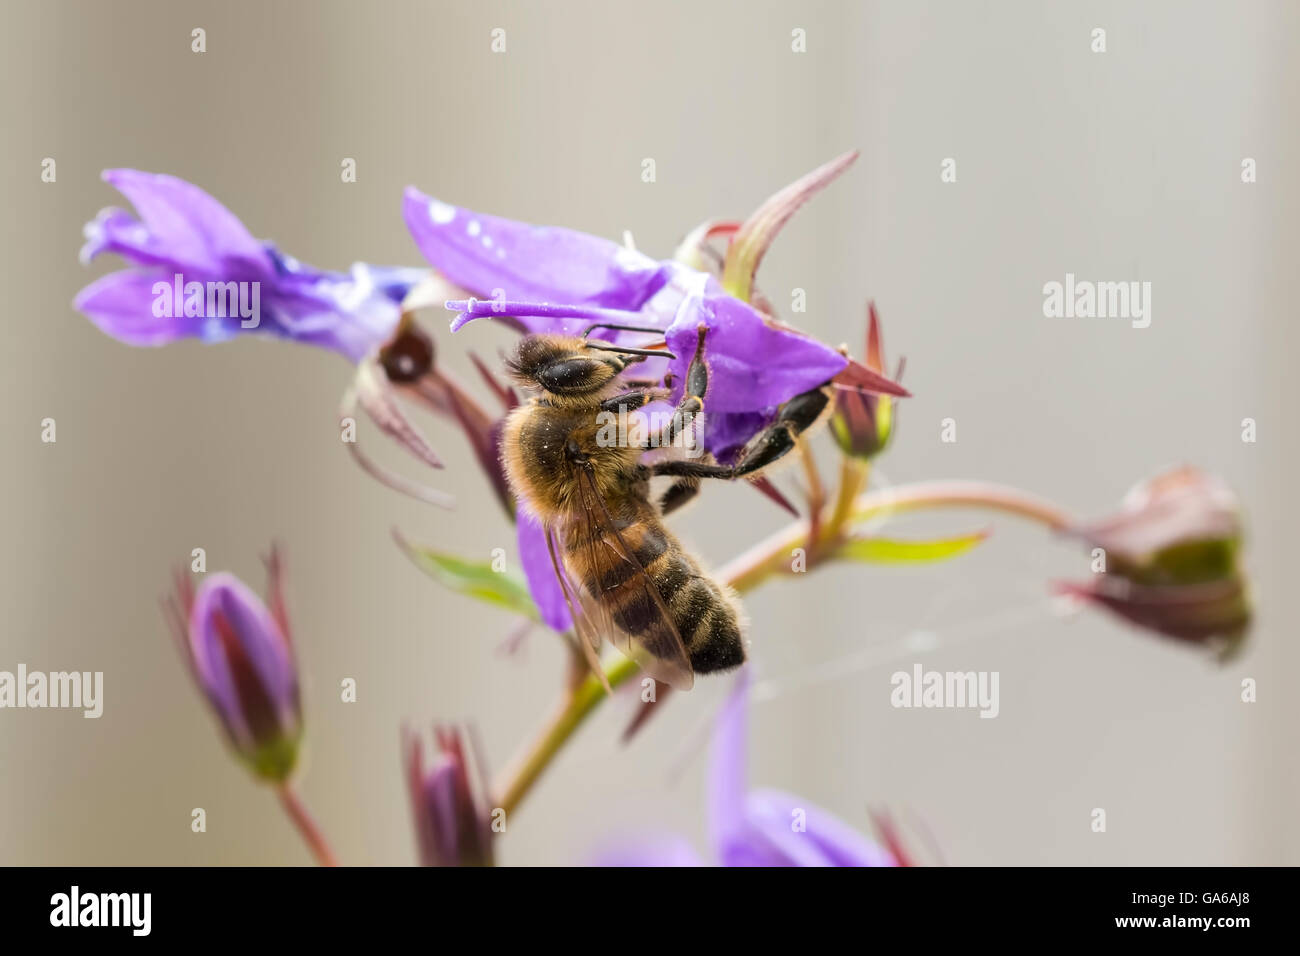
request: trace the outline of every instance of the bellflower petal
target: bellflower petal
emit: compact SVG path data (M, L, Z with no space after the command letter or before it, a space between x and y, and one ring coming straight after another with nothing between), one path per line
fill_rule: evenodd
M606 846L595 855L591 865L603 867L700 867L706 864L686 838L676 834L662 834L641 834Z
M171 276L162 270L123 270L105 275L81 290L74 299L74 307L88 317L101 330L122 342L134 346L162 346L183 337L203 337L205 319L180 316L155 316L151 307L155 282L171 282Z
M717 862L724 866L895 866L901 861L827 811L793 795L774 790L748 791L747 763L749 670L744 668L716 718L708 783L708 821L710 842ZM695 866L694 855L681 837L658 836L627 840L609 846L595 861L602 866Z
M326 272L301 263L268 244L266 248L276 264L276 279L267 303L275 334L335 351L355 364L394 335L399 322L403 297L423 279L426 270L392 267L375 267L360 263L354 264L348 274Z
M752 294L753 272L772 239L797 208L850 164L856 154L845 154L775 195L741 226L719 220L706 223L688 235L675 260L659 261L610 241L559 227L536 226L464 210L408 188L403 208L408 227L424 255L441 274L474 294L474 299L447 301L447 308L458 313L452 324L453 332L479 317L496 317L527 333L579 334L597 324L631 325L645 331L609 330L600 337L628 345L633 337L661 331L674 357L668 363L675 399L680 399L701 326L708 328L704 354L710 371L703 439L704 447L722 461L775 419L779 407L798 395L831 384L906 396L907 391L830 347L768 317L745 300ZM707 246L710 236L733 235L722 283L708 271ZM653 378L665 372L658 358L637 367L637 376Z
M478 296L491 297L500 288L507 298L592 305L636 310L671 279L671 267L611 241L561 227L532 225L451 206L410 187L406 190L403 208L406 224L422 253L448 279Z
M704 422L705 447L721 464L732 464L741 450L752 437L773 422L777 411L773 408L758 412L707 413ZM793 514L798 515L797 509Z
M777 865L856 867L884 867L898 865L893 855L829 812L797 796L776 790L764 789L750 792L747 802L747 816L755 841L769 849L774 855ZM796 832L792 826L796 820L802 821L804 829Z
M744 669L716 719L710 779L710 832L716 854L723 866L871 866L894 865L892 857L832 814L796 796L773 790L748 791L747 757L749 673Z
M705 342L705 353L710 373L706 407L707 412L750 412L771 410L799 394L826 384L847 365L847 359L834 349L811 338L769 325L757 311L740 300L727 296L691 297L684 302L666 334L669 349L678 357L668 364L676 381L683 381L696 345L698 324L704 323L709 329Z
M102 278L81 291L73 304L107 333L130 345L162 345L186 336L217 343L244 333L269 335L324 347L355 363L385 343L398 327L405 295L427 274L427 270L354 265L350 273L325 272L301 263L267 243L256 241L235 215L200 188L174 177L122 169L105 171L104 178L134 204L140 219L120 209L106 209L86 227L82 261L88 262L103 252L118 254L137 269ZM190 288L203 289L193 303Z
M745 836L745 793L748 778L747 767L748 715L747 700L750 680L748 668L742 668L715 721L708 784L708 819L711 843L719 857L724 859L733 846L743 843Z
M133 225L117 214L95 220L102 230L102 236L93 236L89 227L83 258L88 259L102 251L112 251L140 265L168 264L197 275L242 277L247 279L270 278L273 265L262 246L230 211L199 187L175 177L129 169L105 170L102 179L117 189L133 204L142 221Z
M554 570L543 526L521 502L517 512L517 542L526 582L544 623L558 632L565 632L573 627L572 617Z

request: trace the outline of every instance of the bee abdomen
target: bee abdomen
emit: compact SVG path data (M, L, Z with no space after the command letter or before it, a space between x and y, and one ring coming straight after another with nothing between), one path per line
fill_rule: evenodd
M679 593L673 605L679 631L686 645L695 672L702 673L731 669L743 663L745 658L738 617L734 607L715 582L695 569L695 575Z
M617 627L639 639L650 653L667 657L672 649L655 647L656 641L669 639L658 625L665 608L689 654L694 672L701 673L730 669L744 662L744 652L737 611L717 583L705 575L665 528L654 520L640 519L619 529L621 540L617 548L602 540L584 542L573 539L566 544L570 556L585 565L584 586L607 605ZM581 558L588 548L607 549L597 568ZM624 546L636 556L636 564L623 558ZM658 602L645 586L647 578L658 593Z
M676 547L668 551L647 570L672 618L690 657L693 670L700 673L731 669L744 662L743 644L737 612L718 584L702 572L686 552Z

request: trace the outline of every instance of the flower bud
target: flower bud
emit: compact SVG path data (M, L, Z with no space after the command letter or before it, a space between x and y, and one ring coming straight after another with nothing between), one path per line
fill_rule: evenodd
M413 811L421 864L425 866L489 866L493 864L492 834L486 784L482 777L482 765L469 731L460 727L434 727L435 755L432 765L425 768L423 743L414 733L404 732L404 758Z
M196 682L207 698L234 751L260 777L277 782L286 781L295 766L302 729L298 676L280 593L280 563L274 550L269 561L271 611L247 586L229 573L214 573L205 577L195 593L186 577L179 580L177 597L169 606L178 639Z
M1117 515L1072 529L1072 533L1105 553L1105 568L1089 585L1065 585L1065 591L1098 603L1135 624L1175 638L1201 643L1218 642L1225 657L1238 651L1251 621L1250 589L1240 562L1242 531L1237 499L1222 480L1189 467L1174 469L1132 489Z
M867 461L885 449L891 436L895 409L895 399L887 394L870 393L852 388L837 388L835 392L835 406L830 422L830 431L844 454ZM874 372L883 373L883 355L878 319L873 302L869 308L869 322L864 366Z

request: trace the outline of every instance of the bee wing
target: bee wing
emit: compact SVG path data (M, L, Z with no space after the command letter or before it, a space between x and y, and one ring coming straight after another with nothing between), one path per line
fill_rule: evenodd
M556 550L557 528L548 525L544 532L553 568L574 624L575 638L583 653L591 670L601 681L607 692L612 692L607 677L600 663L599 654L602 633L611 633L613 629L612 621L603 626L592 621L588 613L589 602L583 602L581 588L570 580L566 569Z
M623 653L634 660L655 679L679 690L689 690L693 684L693 671L685 644L657 587L614 521L596 485L592 471L588 468L579 470L577 485L587 527L578 531L586 540L588 565L598 582L609 578L620 580L619 589L632 591L631 597L620 598L619 604L643 612L645 619L629 629L614 623L604 595L591 593L584 587L588 604L599 610L603 634ZM630 565L632 573L629 579L624 565Z

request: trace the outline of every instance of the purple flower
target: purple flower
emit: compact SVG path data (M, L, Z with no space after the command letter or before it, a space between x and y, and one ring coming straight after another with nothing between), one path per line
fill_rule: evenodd
M275 548L268 560L270 609L240 580L225 572L206 575L196 592L183 572L177 575L177 593L165 606L185 658L195 680L209 702L233 749L258 776L279 782L286 780L295 766L302 729L298 678L282 593L282 566Z
M403 297L427 274L426 270L354 265L348 274L322 271L303 264L266 243L254 239L237 217L199 187L175 177L126 169L106 170L102 177L130 200L140 218L120 209L105 209L86 226L81 258L85 263L106 252L122 256L132 267L100 278L79 292L73 304L106 333L132 346L159 346L187 336L218 343L250 331L329 348L355 363L387 341L398 327Z
M441 468L441 460L396 400L398 390L456 421L468 437L506 507L514 509L496 458L496 420L487 414L450 373L436 365L433 343L412 320L411 310L462 292L423 269L354 265L348 274L318 271L253 238L237 217L199 187L171 176L121 169L102 174L132 202L140 218L119 209L106 209L85 228L84 263L105 252L120 255L133 267L98 278L77 295L74 305L104 331L129 345L157 347L188 336L207 342L225 341L247 331L330 349L357 365L356 377L344 401L341 418L351 418L359 405L380 429L427 466ZM399 475L363 454L355 437L344 445L362 467L384 483L427 502L450 507L451 497Z
M747 669L742 671L715 724L712 761L709 777L709 830L713 859L722 866L896 866L901 862L894 854L882 848L828 812L796 796L771 789L749 790L747 779L747 703L749 678ZM644 836L604 851L596 861L603 866L666 866L705 865L682 838L672 835Z
M675 359L652 358L637 367L637 378L668 376L678 402L702 324L709 330L705 345L710 374L702 444L718 461L730 462L745 444L773 420L780 405L799 394L834 382L843 389L907 395L901 387L838 351L778 322L746 301L750 299L772 311L753 288L753 274L774 237L799 206L851 164L856 154L845 154L778 192L742 224L709 222L690 233L675 260L661 261L604 239L556 226L536 226L455 207L408 187L403 207L406 223L425 258L451 283L484 298L447 302L447 307L460 313L451 323L454 332L476 318L495 318L525 334L545 331L577 335L598 323L646 327L665 340ZM552 571L542 527L527 515L527 502L519 502L519 546L529 586L544 621L560 631L571 626L570 614ZM734 236L718 271L706 272L710 237ZM607 328L600 337L617 342L645 344L645 333ZM780 497L769 484L764 492Z
M826 385L852 365L838 350L777 322L726 290L717 277L677 261L659 261L613 242L560 227L535 226L452 206L409 188L403 209L407 225L426 259L453 283L484 299L447 302L459 314L452 324L453 332L478 317L496 317L522 331L579 334L595 323L643 326L660 333L676 357L665 364L656 358L637 368L671 373L677 401L702 323L710 330L705 344L710 371L704 446L724 462L774 417L779 406L798 394ZM811 185L802 180L781 194L781 216L755 216L765 228L748 223L742 258L754 268L776 229L816 189L848 163L841 162ZM858 366L852 385L902 394L906 391ZM601 336L613 341L628 342L645 333L610 331Z
M435 757L431 766L425 767L423 744L417 735L404 731L403 751L421 863L426 866L487 866L493 863L492 829L481 766L471 734L464 727L434 727Z

